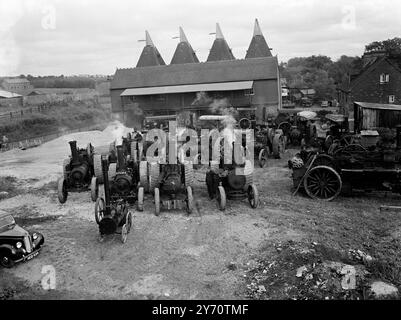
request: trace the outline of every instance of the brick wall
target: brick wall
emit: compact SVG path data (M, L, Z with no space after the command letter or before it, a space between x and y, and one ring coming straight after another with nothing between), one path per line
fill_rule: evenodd
M385 59L384 59L377 62L351 83L351 99L352 101L376 103L389 103L389 96L394 94L395 98L393 104L397 104L401 105L401 72L395 68L392 64ZM380 84L380 74L389 74L389 82Z

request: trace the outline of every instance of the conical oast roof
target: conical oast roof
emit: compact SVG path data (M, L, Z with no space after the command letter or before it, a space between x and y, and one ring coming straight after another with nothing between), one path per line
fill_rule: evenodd
M250 58L269 57L273 56L272 55L271 51L264 37L260 27L257 19L256 18L255 22L253 38L252 39L245 58L247 59Z
M180 34L180 41L176 49L172 59L171 64L197 63L199 62L199 60L196 55L189 42L188 41L182 28L181 27L179 28Z
M165 63L163 59L157 49L154 45L152 40L147 30L146 33L146 45L143 50L139 59L136 67L143 67L152 66L165 65Z
M224 37L220 28L219 24L217 22L216 27L216 38L209 53L209 55L207 59L207 62L215 61L230 60L235 60L235 58Z

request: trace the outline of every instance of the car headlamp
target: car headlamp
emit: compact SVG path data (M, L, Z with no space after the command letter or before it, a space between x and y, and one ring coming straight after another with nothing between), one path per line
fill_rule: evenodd
M22 247L22 243L21 242L17 242L16 244L16 248L19 249Z
M32 237L34 241L35 240L38 238L38 234L37 233L33 233Z

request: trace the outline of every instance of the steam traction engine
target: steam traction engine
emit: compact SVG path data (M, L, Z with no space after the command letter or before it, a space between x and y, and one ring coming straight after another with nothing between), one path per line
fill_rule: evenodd
M181 209L184 202L188 214L191 214L193 209L193 195L192 188L194 176L193 173L193 167L192 163L184 164L180 163L174 164L160 164L156 162L149 163L149 191L154 194L155 214L158 216L161 210L161 206L167 209Z
M226 207L226 203L227 199L238 200L247 198L252 208L257 208L259 204L259 197L257 187L253 183L253 167L249 160L241 165L236 164L234 160L234 146L233 149L233 164L225 164L223 155L220 157L220 161L211 161L209 170L206 174L206 183L208 192L210 199L215 199L218 201L219 209L224 211Z
M140 175L147 176L146 161L140 163L134 162L131 158L124 155L123 146L116 146L117 156L117 162L113 163L109 163L108 172L108 178L110 189L110 195L112 200L117 199L122 199L131 205L137 203L137 207L138 211L143 211L144 193L144 188L140 183ZM142 165L144 162L145 166ZM145 167L145 171L143 171Z
M266 163L268 158L272 156L276 159L280 159L282 154L285 150L286 146L286 137L281 129L268 128L264 128L259 131L255 133L255 150L254 155L258 157L259 165L262 169Z
M312 154L308 156L299 155L290 160L293 173L294 186L296 189L294 194L300 189L304 189L310 198L330 201L334 199L342 192L346 194L351 194L353 189L368 192L375 190L380 191L388 191L396 193L401 193L401 127L397 127L397 142L396 147L376 147L368 149L361 145L349 145L337 150L333 155L321 154Z
M98 194L98 182L95 176L93 178L94 172L93 151L94 149L92 145L88 144L86 149L77 149L77 141L70 141L71 156L67 159L64 160L63 167L63 177L58 182L58 198L60 203L65 203L67 200L68 192L80 192L88 190L90 187L91 193L91 197L93 201L96 201Z
M100 238L102 241L104 236L119 233L121 234L121 241L125 243L132 226L132 213L128 209L128 204L129 200L132 200L130 190L132 189L130 185L132 181L130 176L121 172L118 176L113 176L114 172L113 171L109 172L108 161L106 158L102 158L102 166L104 186L104 198L99 197L96 202L95 207L95 220L99 227ZM109 177L113 179L109 182ZM109 165L112 167L113 164Z

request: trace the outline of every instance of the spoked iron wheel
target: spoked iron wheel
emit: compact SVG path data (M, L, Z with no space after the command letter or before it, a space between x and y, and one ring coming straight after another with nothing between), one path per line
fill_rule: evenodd
M313 166L318 167L316 166L321 166L334 167L334 160L331 156L323 154L320 154L319 156L318 154L313 164Z
M334 141L334 137L330 135L328 135L325 140L324 145L326 151L328 151L332 145Z
M101 160L101 155L97 155L97 154L93 156L94 170L94 174L96 178L97 178L99 183L103 183L103 174Z
M159 188L155 188L154 191L154 195L155 211L155 215L158 216L160 215L160 193Z
M363 145L355 144L349 144L343 148L339 149L333 153L335 154L333 155L340 154L345 154L357 152L367 152L367 149L362 146Z
M63 178L61 178L58 183L58 199L61 204L65 203L67 200L68 194L67 187L66 183L67 184L66 180Z
M138 191L137 208L138 211L142 212L144 208L144 189L143 187L139 187Z
M337 197L340 193L342 188L342 182L341 178L337 172L333 168L325 166L318 166L311 169L307 175L304 180L304 186L305 190L309 197L320 200L331 201Z
M361 145L359 144L350 144L345 147L344 147L343 151L348 152L367 152L367 149Z
M266 164L268 156L267 150L264 148L260 151L258 159L259 161L259 166L263 169Z
M222 211L224 211L226 207L226 195L225 190L223 186L219 186L218 188L217 195L217 200L219 208Z
M345 135L347 136L342 137L341 141L345 144L344 145L348 146L348 145L352 144L353 140L353 136L351 135Z
M128 235L128 228L127 224L125 224L122 226L121 233L121 241L122 243L126 243Z
M103 198L99 198L96 200L95 207L95 219L97 224L100 224L100 222L103 218L105 213L105 202Z
M187 213L190 214L193 212L193 194L192 189L189 185L187 188L187 197L186 201L187 205Z
M258 207L259 203L259 198L258 191L255 185L253 184L248 187L248 200L252 208L256 209Z
M99 191L99 186L98 181L96 177L92 177L91 182L90 191L91 189L91 199L94 203L97 200Z
M126 216L126 220L127 230L129 234L132 227L132 223L133 219L132 212L129 211Z

